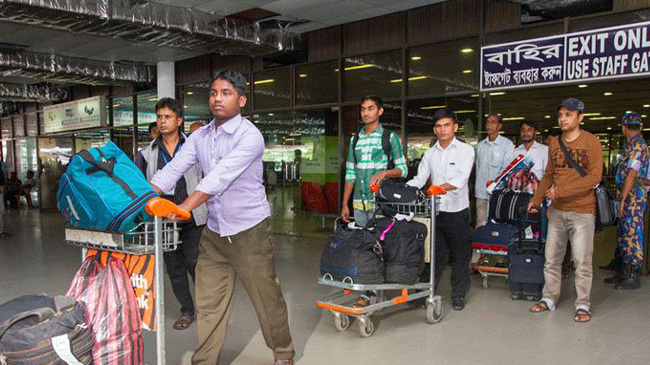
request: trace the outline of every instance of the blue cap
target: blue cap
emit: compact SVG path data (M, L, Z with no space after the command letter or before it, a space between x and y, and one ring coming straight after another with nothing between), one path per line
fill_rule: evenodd
M574 98L568 98L561 103L557 107L558 110L563 107L569 110L570 111L578 111L579 113L583 113L585 109L584 103L578 99Z
M639 114L634 112L626 112L622 118L622 124L628 126L638 126L642 124L642 122L641 118Z

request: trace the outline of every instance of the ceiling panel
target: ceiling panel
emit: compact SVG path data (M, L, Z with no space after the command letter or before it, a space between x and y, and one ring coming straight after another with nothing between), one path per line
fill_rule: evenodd
M228 15L252 8L251 6L233 1L228 1L222 0L220 1L205 2L197 5L194 8L201 11L210 12L214 12L221 15Z

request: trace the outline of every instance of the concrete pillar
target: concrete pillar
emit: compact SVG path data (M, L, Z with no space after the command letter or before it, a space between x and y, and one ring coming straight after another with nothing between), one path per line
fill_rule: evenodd
M158 99L166 97L175 98L175 75L174 62L157 62L157 95Z

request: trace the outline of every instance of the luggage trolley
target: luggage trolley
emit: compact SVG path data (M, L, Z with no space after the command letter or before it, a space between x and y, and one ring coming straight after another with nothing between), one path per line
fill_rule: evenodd
M428 323L433 324L437 323L442 319L443 309L441 297L434 294L435 282L435 222L438 212L440 196L446 193L442 188L432 185L428 191L429 197L420 203L413 204L389 203L375 202L378 208L384 206L389 207L401 214L408 214L412 213L416 216L430 219L429 236L430 268L429 281L424 283L416 283L412 285L392 284L355 284L349 277L341 281L334 280L330 274L326 274L318 280L319 284L342 290L316 301L316 305L329 310L334 316L334 325L337 330L343 332L349 328L354 318L358 319L359 332L362 337L370 337L374 332L374 325L371 319L372 314L389 307L419 299L426 298L426 319ZM356 308L352 306L355 299L351 299L350 293L369 291L377 293L377 299L375 303L362 308ZM385 294L387 290L401 290L401 295L391 299L386 299ZM419 290L419 292L409 294L408 290Z
M153 221L143 222L129 232L121 233L72 228L65 228L65 239L66 243L83 248L82 259L85 259L87 249L91 249L138 255L154 255L158 259L154 260L156 331L156 365L166 365L165 352L165 328L164 321L165 317L164 296L163 252L175 250L180 243L179 238L179 229L175 221L165 220L161 217L171 213L177 214L180 219L188 219L191 215L186 211L182 210L169 201L159 198L154 198L147 204L146 211L154 216Z

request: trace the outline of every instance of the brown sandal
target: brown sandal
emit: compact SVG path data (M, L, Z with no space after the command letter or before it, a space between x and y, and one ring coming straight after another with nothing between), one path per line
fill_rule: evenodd
M534 313L538 313L545 312L550 310L547 303L543 301L541 301L535 304L530 308L530 312Z
M574 322L583 323L589 322L591 318L591 313L588 311L584 309L577 309L575 313L573 318Z
M359 297L353 306L353 308L362 308L366 307L370 305L370 301L367 299L363 297Z
M180 319L179 319L173 324L173 328L177 330L184 330L188 328L194 321L194 315L187 313L183 313Z

